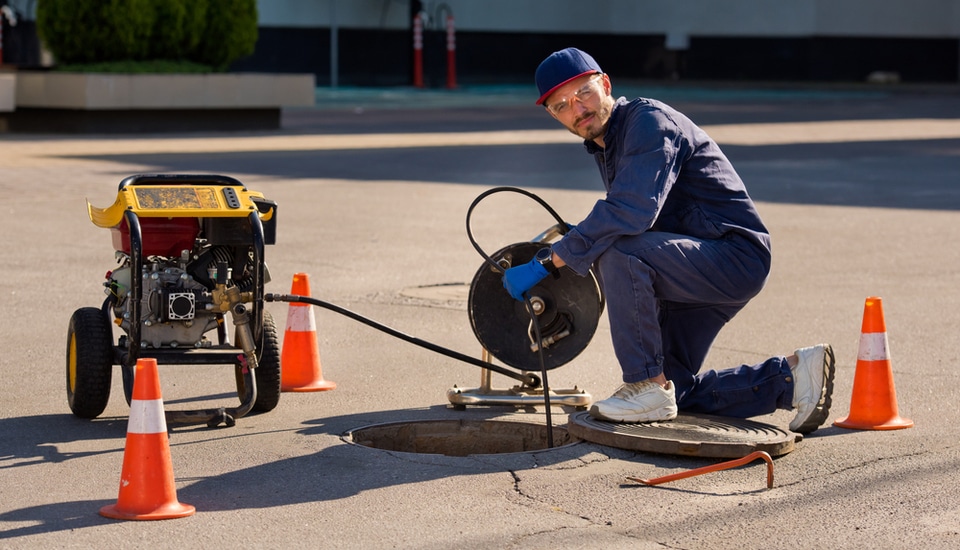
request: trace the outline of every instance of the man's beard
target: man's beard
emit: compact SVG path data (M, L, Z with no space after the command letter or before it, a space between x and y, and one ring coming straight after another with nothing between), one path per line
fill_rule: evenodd
M587 141L592 141L604 135L610 114L610 109L602 104L597 110L587 113L575 120L572 126L568 128L571 132ZM580 121L590 117L594 118L590 126L584 127L579 126Z

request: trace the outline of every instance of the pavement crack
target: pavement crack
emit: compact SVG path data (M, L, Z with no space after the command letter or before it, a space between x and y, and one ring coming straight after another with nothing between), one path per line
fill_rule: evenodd
M519 495L530 500L536 500L529 496L530 495L525 495L520 487L520 477L514 469L509 471L513 479L513 484L514 492Z
M595 526L609 527L612 525L609 521L596 519L569 511L559 505L543 500L537 498L527 493L522 489L521 484L523 480L516 469L509 471L513 479L513 488L515 494L532 503L549 508L553 512L563 514L571 518L575 518Z

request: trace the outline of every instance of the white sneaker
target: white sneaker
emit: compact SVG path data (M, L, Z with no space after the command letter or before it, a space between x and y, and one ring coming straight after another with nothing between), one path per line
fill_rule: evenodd
M588 413L595 418L616 422L635 423L668 420L676 418L678 409L676 404L675 391L672 382L668 382L665 388L657 383L649 381L643 381L635 383L624 384L610 398L594 403Z
M795 353L799 360L797 365L792 368L794 387L793 405L797 410L796 417L790 422L789 429L795 432L805 434L815 431L827 418L831 404L835 366L834 352L829 344L821 344L815 346L799 349Z

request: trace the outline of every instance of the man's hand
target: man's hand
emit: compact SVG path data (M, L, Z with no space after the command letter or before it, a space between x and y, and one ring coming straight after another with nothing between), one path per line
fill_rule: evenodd
M514 299L523 301L523 294L538 283L548 275L548 270L536 260L532 260L525 264L511 268L505 271L503 278L503 285L508 292Z

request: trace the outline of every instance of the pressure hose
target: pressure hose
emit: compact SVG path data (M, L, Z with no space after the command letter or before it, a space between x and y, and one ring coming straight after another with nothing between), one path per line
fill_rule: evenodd
M267 293L263 298L268 302L284 302L309 304L329 310L345 316L407 342L460 361L481 367L516 380L531 388L543 387L547 427L547 447L552 448L554 444L549 388L543 352L544 347L539 323L528 293L524 293L524 301L537 341L537 349L541 373L540 377L529 372L515 372L499 365L478 359L406 334L332 303L305 296ZM472 212L481 201L492 194L503 192L515 192L533 199L546 209L557 222L558 233L563 234L568 233L569 227L553 208L537 195L515 187L497 187L489 190L478 196L469 207L466 217L466 227L468 238L475 249L492 268L501 273L505 272L505 267L493 260L478 244L473 236L471 225Z
M536 375L529 373L518 373L501 366L466 355L409 335L344 308L328 302L305 296L277 294L265 294L265 302L281 302L302 303L317 306L338 313L407 342L461 361L493 371L516 380L533 388L540 387L541 381Z

